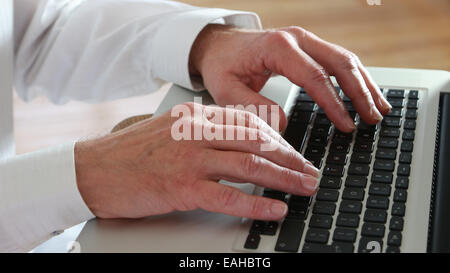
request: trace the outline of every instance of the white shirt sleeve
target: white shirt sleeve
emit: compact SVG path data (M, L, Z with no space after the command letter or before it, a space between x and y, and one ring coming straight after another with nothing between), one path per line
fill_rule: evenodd
M254 13L218 9L200 8L170 1L130 0L15 0L14 36L15 40L15 65L14 80L15 88L20 97L27 101L39 95L45 95L55 103L63 103L69 100L79 100L95 102L144 94L157 90L166 80L191 89L201 89L202 85L189 78L188 63L190 49L199 32L209 23L222 23L249 28L262 28L259 19ZM52 236L54 232L65 229L94 217L83 201L76 185L73 143L40 151L0 160L0 251L28 251Z

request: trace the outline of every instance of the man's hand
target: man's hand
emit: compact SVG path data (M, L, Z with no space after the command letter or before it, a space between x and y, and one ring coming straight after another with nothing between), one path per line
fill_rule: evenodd
M220 123L210 115L181 117L193 130L207 128L212 131L221 130L232 135L245 134L245 140L184 140L176 141L172 136L172 125L177 119L168 113L156 118L140 122L118 132L96 139L77 143L75 147L75 159L78 188L86 204L96 216L103 218L135 218L166 213L176 210L181 211L193 210L198 208L237 216L268 220L279 219L286 214L287 206L284 202L259 196L249 195L235 188L217 183L221 179L237 182L249 182L262 186L299 195L311 195L316 192L318 185L318 170L298 153L266 123L255 115L248 112L217 107L196 105L208 113L219 111L223 116L223 121L234 121L234 124ZM260 148L262 144L269 144L276 149L270 152ZM183 104L193 112L194 103ZM258 136L251 141L250 135Z
M373 80L356 55L343 48L320 39L315 35L299 27L290 27L276 30L260 31L254 31L242 30L220 25L210 25L201 32L191 51L190 62L190 70L193 75L198 75L203 77L204 84L218 104L223 106L240 104L271 105L276 104L258 94L272 73L283 75L296 84L305 88L308 93L324 110L329 118L341 131L348 132L353 130L355 126L344 106L342 101L336 94L329 76L334 75L346 95L351 98L355 108L364 121L370 124L374 124L382 119L381 114L387 114L391 108L390 104L386 101L377 85ZM286 126L286 118L281 108L279 108L281 130Z

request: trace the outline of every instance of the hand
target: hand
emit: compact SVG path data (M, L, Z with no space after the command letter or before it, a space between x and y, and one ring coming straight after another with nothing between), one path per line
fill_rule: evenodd
M348 132L353 130L355 126L343 104L342 100L337 96L329 76L334 75L346 95L352 99L353 105L364 121L370 124L376 123L382 119L381 114L386 114L390 111L391 107L381 93L379 88L356 55L343 48L320 39L315 35L299 27L290 27L281 29L264 31L254 31L242 30L220 25L209 25L201 32L193 46L190 58L190 69L192 74L202 76L205 86L219 105L242 104L271 105L275 103L258 94L273 72L285 76L292 82L305 88L308 93L326 113L328 117L341 131ZM281 130L286 126L286 118L281 108L279 108Z
M279 219L286 214L287 207L284 202L259 196L249 195L233 187L217 183L221 179L238 182L248 182L298 195L313 195L318 189L318 170L298 153L269 126L255 115L247 112L195 104L207 114L199 117L184 116L180 120L186 123L191 130L206 128L219 132L245 135L247 140L174 140L172 133L172 126L178 119L173 117L168 113L154 119L142 121L117 132L100 138L77 143L75 147L75 162L78 188L86 204L96 216L103 218L134 218L167 213L175 210L180 211L194 210L198 208L243 217L267 220ZM225 125L212 118L212 112L222 116L224 121L231 115L233 123ZM259 147L263 144L273 145L274 151L265 151ZM194 103L187 103L182 105L193 114ZM255 136L254 140L250 140L251 133Z

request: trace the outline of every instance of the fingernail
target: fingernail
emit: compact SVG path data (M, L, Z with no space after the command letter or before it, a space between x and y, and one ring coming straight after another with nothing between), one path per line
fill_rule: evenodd
M371 117L372 117L378 121L380 121L384 118L382 116L376 107L373 105L370 109L370 113Z
M318 179L315 177L308 175L304 175L303 180L303 186L308 190L313 192L317 190L319 183Z
M272 216L274 216L281 217L285 215L287 211L287 205L283 203L276 202L272 204L271 209L270 211Z
M319 175L319 170L315 167L309 162L307 162L304 167L303 171L306 173L315 177L318 177Z
M345 123L346 123L346 127L350 129L350 130L354 130L356 127L353 121L351 120L353 119L348 118L344 119L346 120Z
M392 105L388 102L386 102L388 101L384 102L384 99L380 97L379 96L378 101L381 107L385 109L390 110L392 109Z

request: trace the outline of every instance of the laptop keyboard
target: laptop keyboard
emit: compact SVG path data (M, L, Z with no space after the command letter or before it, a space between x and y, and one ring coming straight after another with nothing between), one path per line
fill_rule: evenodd
M288 214L282 222L253 220L248 236L244 245L245 249L257 250L262 237L267 236L276 240L274 251L291 252L373 252L400 252L407 194L418 110L419 91L415 90L391 89L384 89L384 93L393 108L378 125L370 125L359 119L350 99L341 93L340 87L336 88L351 116L357 124L357 129L351 133L344 133L335 128L322 110L314 102L303 89L301 89L289 121L284 137L295 149L299 151L321 171L319 190L314 197L296 196L270 189L264 189L263 196L284 201L288 204Z

